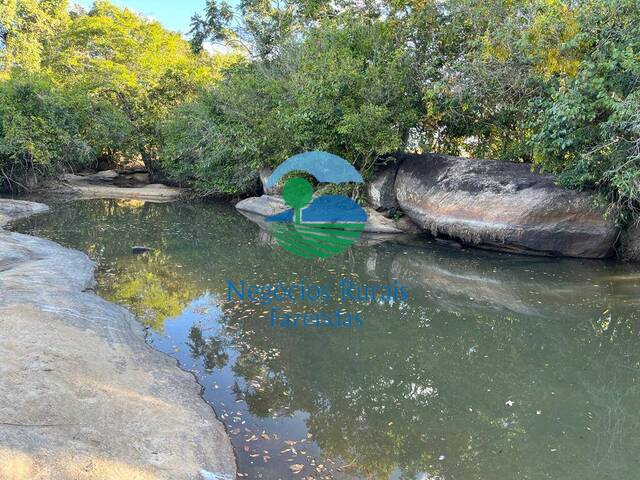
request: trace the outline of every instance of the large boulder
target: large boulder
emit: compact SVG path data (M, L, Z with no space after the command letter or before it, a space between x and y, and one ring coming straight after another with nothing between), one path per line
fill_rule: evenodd
M621 245L620 255L623 260L634 262L640 262L640 225L634 225L627 228L623 233L621 237Z
M383 212L388 215L392 215L398 210L399 206L396 198L395 185L397 170L397 165L394 163L385 166L375 173L372 180L366 184L366 189L367 199L370 206L377 211Z
M614 224L604 218L602 209L595 207L594 195L560 188L554 182L554 176L533 173L529 165L461 158L443 155L428 154L424 155L404 155L396 177L396 196L402 210L418 225L436 236L443 235L468 243L518 253L593 258L613 256L618 230Z

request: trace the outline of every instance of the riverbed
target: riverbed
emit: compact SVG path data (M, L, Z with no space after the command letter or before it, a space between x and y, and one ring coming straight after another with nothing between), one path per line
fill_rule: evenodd
M311 262L282 251L270 235L226 203L180 202L160 205L136 200L81 200L50 202L51 212L15 223L11 229L49 239L84 252L98 263L97 294L127 307L148 327L148 343L178 360L184 369L194 372L204 389L204 395L226 427L236 451L240 478L289 479L311 478L362 479L636 479L640 470L640 347L640 266L606 261L517 256L442 245L426 237L359 245L336 257ZM369 285L405 284L410 296L396 301L352 305L363 322L339 328L287 327L272 324L271 305L228 298L229 282L251 281L258 285L301 282L335 285L342 279ZM321 306L329 312L346 308L333 297ZM152 248L146 255L132 255L132 245Z

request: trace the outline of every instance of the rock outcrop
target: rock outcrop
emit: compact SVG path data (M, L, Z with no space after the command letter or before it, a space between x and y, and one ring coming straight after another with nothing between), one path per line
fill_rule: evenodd
M0 478L19 480L45 479L50 480L192 479L211 478L230 480L235 478L235 460L229 439L213 411L199 395L200 389L192 375L179 369L174 360L154 350L144 342L144 329L128 311L104 300L89 291L94 282L94 264L86 255L43 239L0 230L0 407ZM46 210L46 205L0 200L0 224L21 216Z
M149 175L141 173L121 174L111 170L88 175L65 174L60 180L46 188L47 193L59 194L81 198L132 199L154 202L166 202L176 200L185 193L183 189L167 186L163 184L146 184L149 180Z
M461 240L467 243L512 252L532 254L592 258L612 257L618 233L616 226L604 218L603 211L594 205L594 198L591 194L559 188L554 182L554 177L531 172L529 165L504 162L466 159L442 155L402 155L395 183L396 196L401 209L423 229L437 236L442 235Z
M399 207L396 196L395 185L397 170L397 165L393 163L383 167L375 173L373 179L367 183L366 188L367 200L370 206L377 211L383 212L386 215L393 215L398 211Z
M640 225L633 225L624 230L621 236L620 255L622 260L633 262L640 262Z
M236 204L236 208L241 211L249 214L264 217L281 213L289 209L282 198L278 196L264 195L258 197L251 197L241 201ZM405 231L392 220L369 208L366 208L368 219L363 233L378 234L399 234Z
M28 202L16 200L4 199L0 199L0 229L8 223L15 220L48 211L49 207L43 204L32 202Z

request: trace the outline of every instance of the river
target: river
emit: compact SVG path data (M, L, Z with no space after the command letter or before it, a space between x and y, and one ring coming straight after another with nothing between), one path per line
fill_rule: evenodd
M266 232L225 203L185 203L157 204L126 200L51 201L52 212L15 223L11 229L47 238L85 252L98 263L97 293L131 309L148 328L148 342L194 373L204 388L203 395L225 424L236 451L241 479L481 479L637 479L640 471L640 267L605 261L527 257L445 246L427 238L357 246L334 258L310 261L283 252ZM229 282L263 285L281 282L336 285L345 278L359 285L406 285L408 299L353 304L350 308L362 322L328 328L272 326L269 302L229 300ZM321 307L328 312L347 308L332 296ZM130 250L135 244L153 248L151 253L135 256Z

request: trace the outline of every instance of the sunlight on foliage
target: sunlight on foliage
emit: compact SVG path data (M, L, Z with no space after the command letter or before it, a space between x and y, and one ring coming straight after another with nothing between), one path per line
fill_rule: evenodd
M635 0L486 0L317 1L241 2L208 1L203 12L195 12L188 40L163 28L159 23L101 0L87 11L60 0L4 0L0 5L0 176L3 189L29 189L48 175L91 167L113 167L131 160L143 161L156 177L190 187L200 195L242 196L259 191L258 168L276 165L301 150L326 150L348 159L368 177L379 160L398 151L426 151L527 163L560 176L559 181L569 188L598 189L615 219L622 224L634 221L640 208L640 139L638 113L640 46L640 4ZM224 54L209 55L204 47L211 42Z

